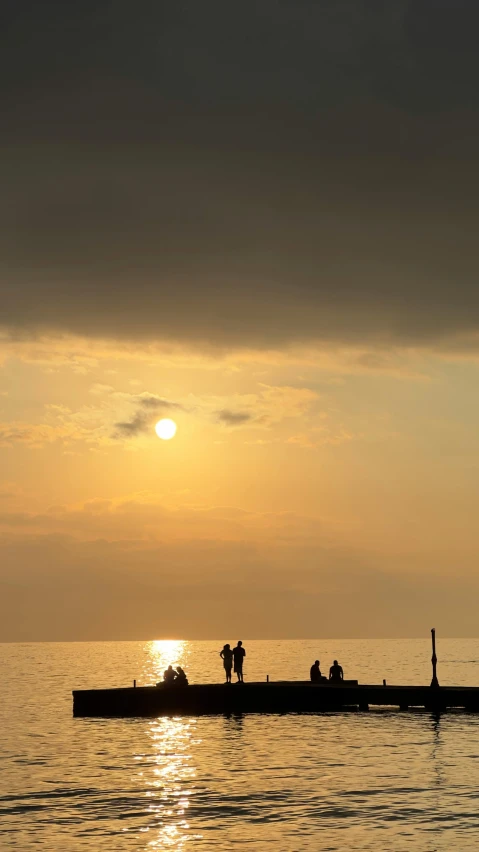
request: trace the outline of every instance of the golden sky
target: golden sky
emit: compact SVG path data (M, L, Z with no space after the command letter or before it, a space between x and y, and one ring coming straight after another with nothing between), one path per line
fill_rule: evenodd
M477 560L479 310L477 228L479 113L477 32L479 13L473 3L417 1L311 3L304 0L254 3L86 2L74 5L30 1L6 6L0 41L1 134L0 271L0 640L213 637L419 636L434 624L444 636L476 634ZM179 428L172 441L160 441L153 428L160 418L172 418Z
M417 351L301 350L207 354L168 347L117 347L110 342L53 339L4 343L0 375L1 639L217 637L230 632L253 636L336 636L421 635L433 621L448 635L471 635L475 628L476 561L478 554L476 525L478 446L475 360ZM153 426L162 416L173 418L179 428L172 441L160 441Z

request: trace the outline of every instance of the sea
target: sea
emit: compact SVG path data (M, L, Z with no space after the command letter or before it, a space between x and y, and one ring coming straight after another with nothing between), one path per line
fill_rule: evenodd
M217 682L225 679L219 652L224 642L236 643L238 637L225 637L217 641L168 640L123 642L0 644L0 850L64 852L180 852L243 850L250 852L342 852L359 851L430 852L479 850L479 716L457 712L436 716L429 713L373 709L368 713L154 718L140 719L72 719L72 689L156 683L169 663L183 666L191 682ZM311 663L319 657L323 672L338 658L347 678L356 678L361 683L428 684L431 677L430 640L361 640L255 641L241 636L246 650L245 680L307 679ZM479 639L437 639L439 683L459 685L479 685Z

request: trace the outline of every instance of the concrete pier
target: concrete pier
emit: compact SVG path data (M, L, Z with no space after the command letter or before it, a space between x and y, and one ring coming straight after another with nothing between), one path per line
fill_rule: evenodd
M280 681L237 684L201 684L184 687L147 686L112 689L78 690L73 692L73 714L77 717L126 717L260 713L302 713L344 711L350 710L367 711L371 707L390 707L405 710L420 708L435 712L444 712L450 709L461 709L471 712L479 712L479 687L453 687L361 685L353 681L340 684L316 684L298 681Z

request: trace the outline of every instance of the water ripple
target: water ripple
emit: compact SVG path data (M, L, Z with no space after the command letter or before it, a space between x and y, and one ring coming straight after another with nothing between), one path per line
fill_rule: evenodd
M479 717L456 714L440 717L384 711L366 714L134 720L72 720L70 687L130 684L134 678L155 683L168 663L180 663L197 679L215 680L218 676L218 648L212 643L160 642L5 646L1 647L4 714L0 760L0 850L64 852L96 852L100 848L138 852L245 849L255 852L272 849L284 852L337 852L352 848L361 852L443 852L451 848L467 852L477 849L479 777ZM430 655L427 643L319 643L274 642L248 644L249 677L292 676L288 666L307 668L314 657L365 660L362 681L380 681L384 675L399 681L426 681ZM462 674L479 683L479 641L442 643L441 674L452 679L460 664Z

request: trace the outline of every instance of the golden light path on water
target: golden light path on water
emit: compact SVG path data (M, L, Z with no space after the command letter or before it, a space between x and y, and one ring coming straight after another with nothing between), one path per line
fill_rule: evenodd
M189 654L189 642L182 640L155 640L149 643L147 660L144 673L147 682L152 682L153 678L159 681L163 679L164 670L171 664L175 668L178 664L185 668Z
M200 741L196 736L196 719L175 718L157 718L148 723L147 733L152 748L148 753L136 755L142 766L140 774L144 778L151 820L149 825L143 828L143 832L155 835L146 841L145 850L173 850L181 852L191 840L201 840L201 835L191 833L187 817L190 799L197 773L193 760L192 745L198 745ZM189 654L189 643L181 640L156 640L149 643L147 658L143 674L147 683L162 681L164 671L169 665L186 667Z

